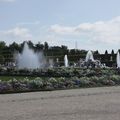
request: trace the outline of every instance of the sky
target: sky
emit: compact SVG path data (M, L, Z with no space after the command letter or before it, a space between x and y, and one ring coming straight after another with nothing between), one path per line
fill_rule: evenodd
M107 50L110 52L114 49L116 53L119 48L120 50L120 9L119 4L120 6L120 0L0 0L0 41L4 41L8 44L10 44L15 41L15 42L20 43L26 40L30 40L34 43L41 42L41 43L48 42L51 46L56 45L54 46L67 45L71 49L78 49L95 50L99 50L101 53Z

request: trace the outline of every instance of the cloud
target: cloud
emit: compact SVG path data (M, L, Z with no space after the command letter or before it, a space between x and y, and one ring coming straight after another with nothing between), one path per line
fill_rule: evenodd
M7 43L13 42L9 40L15 40L13 41L17 40L17 41L21 40L25 40L32 39L32 35L30 33L29 29L26 28L16 27L15 28L7 30L1 31L0 32L0 38L4 40L6 40Z
M0 2L15 2L17 0L0 0Z
M56 25L52 25L49 30L49 31L54 32L60 34L64 34L62 35L67 34L74 34L75 32L75 27L62 26L58 24L54 24Z
M118 44L120 41L120 16L116 17L111 20L107 21L99 21L92 23L83 23L76 26L65 26L57 24L53 25L49 28L49 32L50 31L59 35L64 35L62 36L66 35L71 36L69 35L74 36L79 36L79 38L86 37L86 40L87 38L88 42L93 43L99 43L104 44L102 43L112 44L110 45L114 44Z
M26 37L31 37L31 34L30 34L28 29L26 28L20 28L18 27L5 31L0 32L3 33L5 35L12 35L18 37L23 37L28 38Z
M74 26L68 26L57 24L51 25L50 27L48 26L40 26L40 25L34 28L33 26L32 27L26 26L25 28L25 25L32 25L30 24L35 25L39 24L39 21L23 23L21 23L21 27L19 24L16 25L17 27L11 29L5 30L0 31L0 40L4 40L7 44L11 43L14 41L18 42L19 43L25 40L31 40L35 42L41 40L41 42L47 41L50 45L66 45L70 48L75 48L75 43L77 40L78 47L79 49L96 50L98 50L97 49L102 51L106 50L106 49L111 51L113 49L117 51L120 47L119 48L120 38L120 16L119 16L107 21L97 21L93 23L87 22L89 23L82 23L78 25Z
M32 22L22 22L17 24L18 26L23 25L36 25L40 24L40 21L36 21Z

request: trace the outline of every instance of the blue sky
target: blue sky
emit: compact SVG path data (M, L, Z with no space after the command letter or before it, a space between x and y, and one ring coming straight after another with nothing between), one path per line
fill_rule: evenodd
M101 52L102 52L107 49L110 53L113 48L116 52L120 47L119 45L120 41L120 9L119 4L120 6L120 0L0 0L0 40L3 40L9 44L15 41L19 43L25 40L32 40L34 43L47 41L50 45L59 45L64 44L68 46L70 48L75 48L75 44L77 41L77 48L81 49L92 50L97 50L97 49Z

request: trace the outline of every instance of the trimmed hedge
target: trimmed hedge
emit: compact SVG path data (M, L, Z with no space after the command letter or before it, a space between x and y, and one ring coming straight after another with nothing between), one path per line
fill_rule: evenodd
M113 75L118 75L120 74L120 70L111 68L93 68L89 69L83 68L71 68L59 67L61 68L56 68L40 69L29 70L27 69L19 69L21 70L15 69L7 69L7 70L0 68L0 75L7 76L5 75L10 76L28 76L39 77L37 76L42 77L73 77L77 76L78 77L85 77L100 76L107 75L107 76L111 75L115 74Z

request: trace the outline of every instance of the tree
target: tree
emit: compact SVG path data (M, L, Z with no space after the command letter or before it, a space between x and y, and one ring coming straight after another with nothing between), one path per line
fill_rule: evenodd
M98 50L97 50L93 53L95 54L99 54Z
M64 50L67 50L67 46L63 45L60 47Z
M4 49L6 47L6 43L4 41L0 41L0 49Z
M21 50L20 49L19 43L18 45L16 42L13 42L13 43L9 45L10 50L14 52L17 51Z
M3 55L0 55L0 64L3 64L5 60Z
M105 52L106 56L108 53L107 49Z
M110 60L107 49L105 52L105 61L108 62Z
M49 46L47 42L45 42L44 45L44 50L48 50L49 48Z
M118 49L119 54L120 53L120 49Z
M44 45L39 42L35 45L36 50L43 50L44 46Z
M34 47L34 43L33 45L32 41L28 40L30 41L27 42L29 47L33 49Z
M85 50L80 50L80 54L86 55L87 53L87 51Z
M112 48L111 54L114 55L114 50Z
M75 55L76 50L75 49L71 49L70 52L71 55Z

